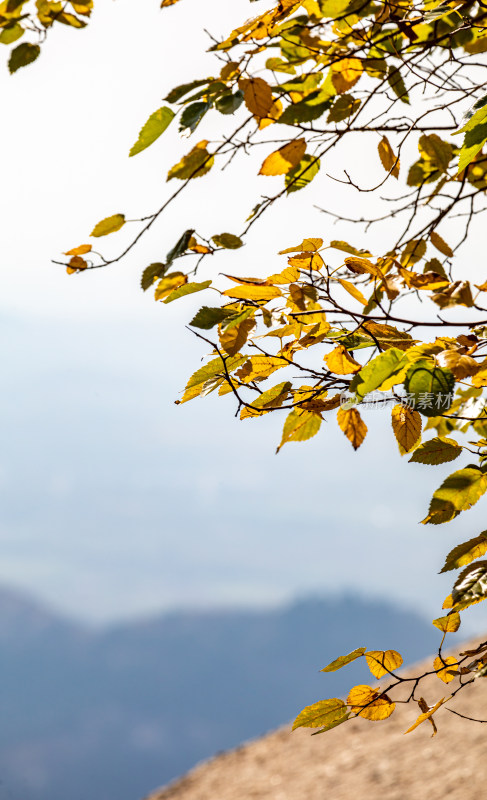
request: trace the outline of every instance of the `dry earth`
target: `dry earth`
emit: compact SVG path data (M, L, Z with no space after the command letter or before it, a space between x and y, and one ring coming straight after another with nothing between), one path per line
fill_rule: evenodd
M301 729L291 733L287 726L199 765L181 779L153 793L147 800L308 800L361 800L366 797L384 800L439 800L444 797L459 800L483 800L487 797L487 725L466 721L441 708L437 714L438 735L431 739L432 728L427 721L405 737L404 732L421 713L416 705L398 705L390 720L378 722L355 719L319 736L311 737L310 732ZM467 715L487 720L487 680L480 679L460 693L452 708ZM449 694L456 681L447 686L434 675L424 682L423 694L430 705ZM402 674L419 674L414 666ZM480 639L465 644L463 649L473 647ZM431 659L421 665L431 669Z

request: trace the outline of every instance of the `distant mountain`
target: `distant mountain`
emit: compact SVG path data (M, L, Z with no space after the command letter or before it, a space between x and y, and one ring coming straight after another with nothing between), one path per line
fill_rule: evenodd
M366 680L357 663L347 667L347 671L320 676L319 669L339 654L362 645L374 650L385 646L403 651L411 661L435 649L435 630L416 615L382 603L354 597L304 600L274 611L179 612L94 633L52 615L18 594L0 590L1 685L0 689L0 800L137 800L152 789L186 771L198 761L261 734L293 718L302 707L323 697L343 694L352 683Z

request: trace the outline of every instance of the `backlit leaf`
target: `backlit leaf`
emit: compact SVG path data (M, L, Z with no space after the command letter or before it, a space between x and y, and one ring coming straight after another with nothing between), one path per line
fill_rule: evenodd
M200 177L209 172L214 163L214 157L207 150L208 140L202 140L186 155L175 165L168 172L167 181L176 178L182 180L188 180L194 178Z
M289 442L300 442L305 441L315 436L318 432L321 426L322 420L319 414L300 409L294 409L288 416L285 422L281 442L276 452L279 452L283 445Z
M298 164L287 173L285 177L285 184L288 194L302 189L310 183L318 173L320 169L320 159L305 154Z
M399 446L400 453L402 455L411 451L421 437L422 424L420 414L416 411L405 405L399 404L392 409L392 427Z
M455 380L453 373L449 370L436 367L432 360L420 359L410 367L406 375L404 386L408 396L408 403L425 416L431 417L448 411L452 403Z
M457 659L451 656L445 657L437 656L434 660L433 665L435 670L437 670L437 676L446 684L450 683L455 677L458 672L458 664Z
M445 633L451 633L455 632L459 629L461 622L460 616L457 612L453 612L443 617L433 620L433 625L441 631Z
M358 648L353 651L345 656L341 656L336 659L320 671L322 672L333 672L339 669L357 659L365 654L367 648Z
M357 685L350 692L347 699L347 703L351 708L351 712L372 721L382 720L388 718L393 712L395 708L395 703L390 700L387 695L380 693L380 690L375 690L366 685Z
M405 734L411 732L417 728L421 724L425 721L431 718L438 708L450 699L450 697L446 698L443 698L436 703L433 707L426 712L422 713L417 719L415 723L409 728L405 732Z
M347 717L347 708L344 702L336 698L320 701L303 709L293 723L293 730L302 727L306 727L317 728L323 726L327 726L332 723Z
M362 399L369 393L378 389L384 382L388 378L398 370L404 356L402 351L397 348L393 347L373 358L368 364L361 368L350 384L350 391L356 392L357 396Z
M487 561L483 560L467 566L456 579L452 592L452 598L455 605L459 603L469 603L487 598Z
M119 231L125 224L125 216L122 214L116 214L100 221L94 228L90 235L93 237L100 237Z
M226 374L225 370L231 373L246 361L245 356L237 355L236 356L225 359L225 364L220 356L213 359L199 369L192 375L187 384L186 389L180 402L183 403L202 394L205 384L210 380L220 376L223 380Z
M197 313L190 323L191 326L206 330L209 330L227 318L229 314L225 309L219 308L214 308L203 306Z
M168 127L175 115L173 111L167 107L162 107L151 115L141 130L137 141L130 150L129 156L131 157L143 151L156 141Z
M385 135L379 143L378 148L379 155L382 165L386 171L391 173L395 178L399 178L400 163L399 159L395 155L387 137Z
M217 247L221 247L227 249L238 249L243 246L242 240L237 236L233 234L227 233L223 233L212 237L212 240Z
M264 118L271 109L273 102L272 90L268 83L263 78L253 78L249 79L241 79L239 82L239 88L244 92L244 101L248 109L257 117Z
M89 253L92 249L92 245L86 244L87 245L82 245L66 252L65 253L66 256L82 256Z
M193 282L189 282L173 291L164 299L164 303L169 303L184 296L197 292L201 291L207 288L211 285L212 281L208 280L200 283Z
M443 240L441 236L434 231L430 235L430 240L434 247L440 252L444 255L449 257L453 257L454 253L450 246Z
M339 426L351 443L354 449L357 450L364 440L367 433L367 427L357 409L353 407L349 409L341 408L337 411L337 419Z
M363 72L363 66L361 61L356 58L345 58L332 64L332 82L334 87L339 94L343 94L355 85L360 78Z
M412 455L409 461L431 465L437 465L455 460L461 453L463 449L455 440L446 438L435 437L419 446Z
M454 519L461 511L470 509L487 490L487 477L478 467L467 467L448 476L439 489L435 492L431 501L428 514L422 523L440 524Z
M463 543L458 545L450 551L446 558L445 564L442 569L441 573L466 566L476 559L484 555L487 551L487 531Z
M301 161L304 155L306 148L306 142L304 138L292 141L270 154L264 161L259 172L260 175L269 176L285 175Z
M385 651L369 651L365 653L365 657L370 670L373 676L379 679L384 675L392 672L397 669L402 665L403 661L401 654L394 650L389 650Z
M245 317L239 324L228 327L220 332L220 342L224 351L230 355L235 355L245 344L249 334L256 325L255 320L251 317Z
M339 278L339 282L344 289L353 297L360 302L364 307L367 303L367 301L363 295L357 287L353 283Z
M232 297L232 298L266 302L282 295L281 291L277 288L272 286L258 285L239 285L231 288L222 293L225 296Z

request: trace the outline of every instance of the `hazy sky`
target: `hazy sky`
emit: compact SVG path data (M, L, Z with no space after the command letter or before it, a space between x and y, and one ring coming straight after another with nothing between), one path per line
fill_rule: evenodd
M166 307L138 289L142 268L163 257L186 227L196 227L207 233L237 232L259 195L280 179L251 178L244 164L221 176L203 178L126 261L109 269L70 278L49 260L84 241L97 220L120 211L133 218L153 211L167 194L166 171L191 146L173 127L155 147L133 159L126 158L141 126L173 85L217 72L202 27L222 35L257 8L241 0L227 4L186 0L162 13L156 0L131 0L97 0L98 9L87 31L54 33L37 64L10 77L2 66L2 220L3 260L0 327L2 347L0 482L0 580L30 591L59 610L99 623L175 607L273 603L310 592L333 593L351 589L403 601L437 616L451 580L434 576L452 544L483 529L478 507L448 526L419 526L432 493L451 468L410 465L397 454L388 414L369 413L370 436L356 455L333 421L308 445L289 445L275 457L283 417L236 422L232 399L206 398L177 408L173 402L206 350L183 326L202 300L189 298ZM319 181L270 214L239 253L216 257L207 271L238 271L249 274L283 268L275 253L309 235L337 238L328 220L311 206L336 201L337 185ZM347 154L348 163L366 170L361 146ZM106 241L106 253L117 252L124 235ZM212 121L193 136L195 142L217 129Z

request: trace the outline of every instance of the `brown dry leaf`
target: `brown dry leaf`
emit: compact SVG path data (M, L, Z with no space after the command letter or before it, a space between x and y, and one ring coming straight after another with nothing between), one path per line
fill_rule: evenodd
M436 671L437 669L437 675L444 683L448 684L455 678L458 671L458 662L453 656L443 657L437 656L434 660L433 666Z
M360 685L352 688L347 699L347 704L351 707L351 711L360 716L373 721L386 719L392 714L395 708L395 703L391 701L387 695L380 693L380 690L375 690L366 685Z
M433 714L437 711L439 707L452 698L450 696L440 700L431 708L427 711L421 714L413 725L405 731L405 735L415 729L426 720L431 718Z
M259 172L260 175L271 176L285 175L300 162L306 151L306 140L302 138L290 142L272 153L265 159Z
M247 107L256 117L263 118L270 112L273 105L272 89L267 82L261 78L252 78L250 79L241 79L239 82L239 87L244 93L244 101Z
M353 374L360 371L361 365L351 356L343 345L338 345L335 349L330 352L324 359L329 370L334 374L343 375Z
M364 441L368 429L359 412L356 408L346 409L342 407L337 411L337 419L339 426L351 443L356 451Z
M401 455L410 452L420 440L422 427L422 421L419 412L409 407L398 404L392 410L392 425L395 436L398 443Z
M251 317L243 320L240 324L227 328L219 333L220 343L225 352L232 356L237 354L246 342L249 334L252 331L256 324L255 320Z
M395 155L388 139L385 135L378 144L378 151L381 162L385 170L393 175L393 177L398 178L400 169L400 161Z
M267 113L265 117L260 119L259 124L259 129L261 130L278 120L281 115L283 111L283 107L282 103L280 99L276 99L272 104L271 108Z

